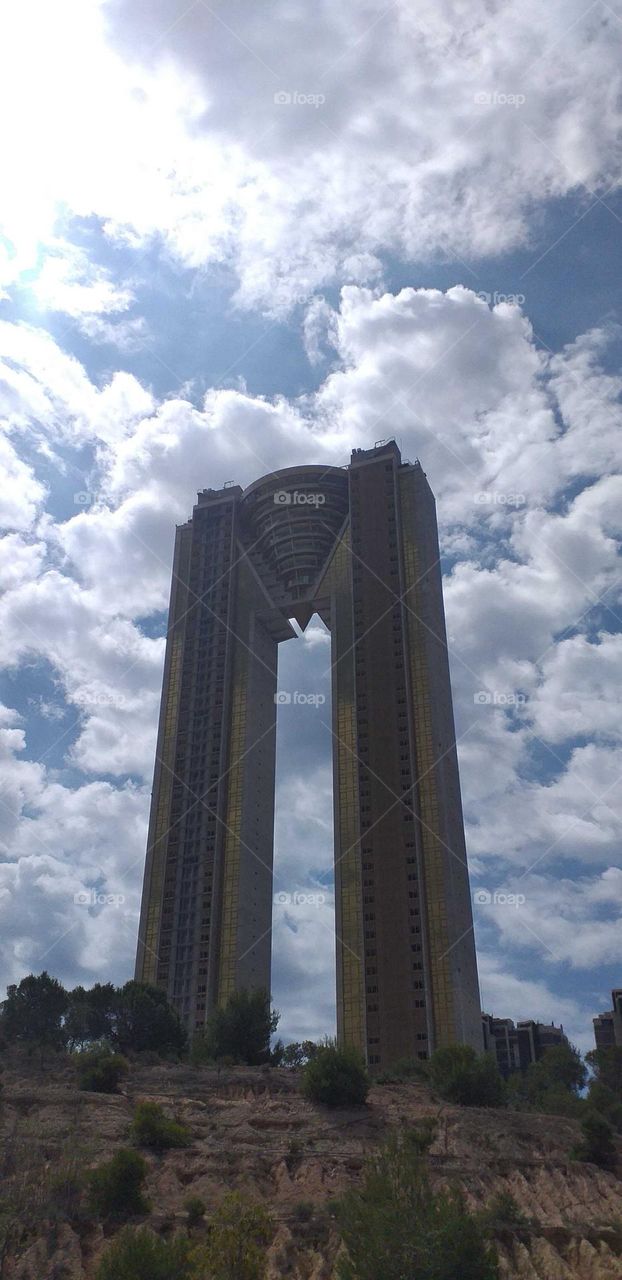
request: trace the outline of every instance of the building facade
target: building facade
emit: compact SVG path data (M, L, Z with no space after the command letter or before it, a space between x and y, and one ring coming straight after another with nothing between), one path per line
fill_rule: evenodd
M612 1008L596 1016L593 1020L595 1042L597 1050L615 1047L622 1047L622 989L613 989L612 994Z
M517 1033L520 1070L526 1070L531 1063L539 1061L547 1049L568 1043L562 1025L546 1024L538 1023L532 1020L526 1020L517 1022Z
M568 1042L562 1026L538 1023L532 1020L523 1020L515 1024L512 1019L496 1017L483 1013L482 1022L484 1049L495 1057L500 1073L506 1078L514 1071L525 1071L531 1064L540 1060L547 1049Z
M241 987L270 989L277 665L277 647L317 612L331 632L338 1037L358 1047L376 1070L403 1057L426 1057L437 1046L462 1041L483 1048L478 984L448 662L434 498L420 465L403 463L395 441L355 452L348 468L309 466L276 471L249 486L201 491L190 521L177 529L165 667L136 970L136 977L164 987L191 1031L200 1030L210 1009Z
M520 1069L520 1064L517 1029L512 1019L506 1018L499 1018L483 1013L482 1022L484 1049L494 1056L500 1073L506 1078L513 1072Z

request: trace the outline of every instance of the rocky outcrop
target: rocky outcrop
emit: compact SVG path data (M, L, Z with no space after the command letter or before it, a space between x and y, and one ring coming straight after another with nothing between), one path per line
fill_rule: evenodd
M366 1157L393 1127L412 1125L433 1114L437 1123L429 1159L433 1180L460 1184L472 1208L481 1208L499 1191L508 1190L531 1222L528 1228L500 1234L498 1243L503 1280L611 1280L622 1275L622 1183L614 1174L571 1161L569 1153L579 1134L574 1122L556 1117L438 1105L420 1083L375 1086L365 1108L334 1111L312 1106L300 1096L296 1074L281 1070L236 1069L220 1072L169 1065L134 1067L124 1093L114 1096L77 1092L69 1069L50 1075L5 1072L2 1115L5 1242L1 1280L92 1280L106 1239L103 1228L70 1211L71 1186L83 1183L85 1172L126 1142L134 1106L142 1098L156 1101L191 1129L192 1146L150 1157L147 1193L153 1208L148 1221L155 1231L169 1232L185 1224L184 1201L192 1194L213 1208L228 1190L237 1189L268 1206L278 1227L270 1251L269 1280L330 1280L339 1243L329 1203L359 1179Z

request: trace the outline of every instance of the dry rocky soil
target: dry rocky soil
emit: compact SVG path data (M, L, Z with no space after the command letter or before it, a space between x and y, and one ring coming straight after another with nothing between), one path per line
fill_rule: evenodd
M134 1107L139 1100L155 1100L191 1130L190 1147L147 1157L149 1170L147 1193L153 1207L147 1223L160 1233L185 1226L184 1203L190 1195L201 1197L210 1212L228 1190L238 1190L268 1207L278 1227L269 1253L268 1280L330 1280L339 1243L330 1202L359 1180L365 1159L393 1128L414 1125L432 1114L438 1122L429 1160L433 1180L460 1184L471 1207L482 1208L497 1192L508 1190L532 1222L529 1228L501 1235L498 1244L503 1280L611 1280L622 1275L622 1149L617 1174L572 1161L569 1152L580 1136L576 1123L557 1117L440 1105L419 1082L373 1087L365 1108L331 1110L311 1105L300 1096L298 1073L277 1069L229 1069L223 1072L177 1065L134 1065L120 1095L78 1092L70 1069L4 1071L0 1119L3 1141L1 1156L3 1242L0 1248L0 1280L93 1280L100 1255L113 1231L78 1215L49 1214L49 1186L63 1168L77 1166L80 1176L127 1142Z

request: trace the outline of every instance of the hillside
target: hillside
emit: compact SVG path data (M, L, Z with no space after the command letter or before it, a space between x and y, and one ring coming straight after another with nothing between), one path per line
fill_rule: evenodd
M574 1122L555 1117L438 1105L420 1083L373 1087L366 1108L332 1111L310 1105L299 1094L296 1073L274 1069L230 1069L221 1072L162 1064L134 1067L121 1094L112 1096L77 1091L71 1071L3 1073L2 1168L4 1221L15 1220L4 1241L0 1275L3 1280L91 1280L105 1241L101 1225L49 1215L49 1186L64 1168L76 1165L78 1176L126 1142L134 1104L140 1099L156 1100L190 1127L192 1146L149 1157L148 1193L153 1206L149 1222L157 1232L185 1224L184 1200L199 1195L211 1209L227 1190L238 1189L268 1205L279 1226L270 1251L269 1280L329 1280L338 1242L329 1202L358 1180L366 1156L393 1126L411 1125L432 1114L438 1121L429 1161L435 1181L458 1180L472 1207L482 1207L499 1190L510 1190L524 1213L538 1222L517 1234L503 1235L498 1241L503 1277L529 1280L606 1280L622 1276L622 1180L595 1167L570 1162L569 1151L579 1134Z

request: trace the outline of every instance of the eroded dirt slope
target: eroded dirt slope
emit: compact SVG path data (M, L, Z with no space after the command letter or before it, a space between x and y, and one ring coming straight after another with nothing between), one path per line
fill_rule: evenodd
M614 1174L571 1161L568 1152L579 1136L575 1123L559 1118L437 1105L421 1084L373 1087L366 1108L331 1111L309 1105L300 1095L295 1074L280 1070L236 1069L221 1073L178 1066L134 1067L123 1094L113 1096L77 1092L69 1069L53 1074L5 1072L2 1115L3 1179L15 1220L4 1245L1 1280L92 1280L105 1240L101 1226L47 1215L49 1185L62 1169L77 1162L80 1174L126 1143L134 1106L141 1098L157 1101L186 1124L192 1133L192 1146L149 1158L148 1194L153 1206L149 1221L156 1231L169 1231L185 1224L184 1200L198 1195L211 1210L228 1190L238 1189L267 1205L279 1226L270 1251L269 1280L330 1280L338 1242L329 1202L358 1180L366 1156L394 1126L411 1125L432 1114L438 1122L429 1161L435 1181L459 1181L472 1207L482 1207L500 1190L509 1190L534 1226L498 1240L503 1277L525 1280L608 1280L622 1276L622 1182Z

